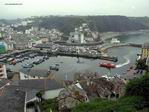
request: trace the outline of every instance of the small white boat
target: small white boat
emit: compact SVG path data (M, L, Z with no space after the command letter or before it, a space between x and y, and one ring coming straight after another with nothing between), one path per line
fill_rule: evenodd
M116 44L121 43L119 42L121 41L116 38L112 38L111 42L112 44Z

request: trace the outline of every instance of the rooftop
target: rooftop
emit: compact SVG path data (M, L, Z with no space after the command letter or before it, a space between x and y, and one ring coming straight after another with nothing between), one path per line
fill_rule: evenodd
M5 79L0 79L0 88L4 86L9 83L9 80Z
M34 79L32 80L23 80L15 81L14 80L13 85L21 86L20 87L33 89L40 90L53 90L63 88L63 87L62 83L55 80L43 79Z
M15 89L11 86L6 86L8 87L5 87L0 97L0 111L3 112L24 112L25 103L25 99L26 93L17 89Z

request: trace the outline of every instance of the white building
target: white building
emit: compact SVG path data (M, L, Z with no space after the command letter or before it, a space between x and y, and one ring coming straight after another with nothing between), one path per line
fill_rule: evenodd
M29 39L28 46L30 48L31 48L39 44L42 44L43 40L41 39L38 40L32 39L30 41Z
M25 30L25 34L31 34L31 29L27 30Z
M80 38L80 43L85 43L84 34L82 31Z
M9 52L10 51L14 50L14 42L11 40L5 40L6 44L6 48Z
M27 21L23 21L22 20L21 25L26 26L27 26Z
M114 44L119 44L120 42L121 41L116 38L112 38L111 43Z
M14 44L12 43L7 43L7 50L10 51L14 50Z
M79 41L79 33L75 33L74 35L74 39L75 41Z

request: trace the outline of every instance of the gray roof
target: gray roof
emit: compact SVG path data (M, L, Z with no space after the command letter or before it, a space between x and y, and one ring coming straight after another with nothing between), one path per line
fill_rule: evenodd
M21 69L20 72L21 72L28 75L33 76L46 77L49 75L50 71L47 69L38 69L32 68L34 69Z
M3 112L24 112L25 103L25 99L26 93L22 91L15 89L11 86L8 86L4 88L3 92L0 97L0 111Z
M27 88L39 90L53 90L63 88L63 87L62 83L55 80L43 79L34 79L30 80L24 80L14 81L14 83L12 84L25 88Z
M11 84L13 87L14 88L21 90L27 93L27 101L28 101L36 97L36 93L42 90L53 90L57 89L64 88L62 84L61 83L54 80L46 80L47 84L46 82L46 89L45 86L45 80L43 79L37 79L32 80L25 80L13 81Z
M9 80L5 79L0 79L0 88L4 86L8 83L9 83Z
M19 89L17 90L23 91L27 93L26 101L30 101L32 99L36 97L36 93L40 91L35 89L22 87L21 86L17 86L18 84L15 85L11 85L11 89L12 88L15 90Z
M142 48L149 49L149 43L144 43L142 47Z

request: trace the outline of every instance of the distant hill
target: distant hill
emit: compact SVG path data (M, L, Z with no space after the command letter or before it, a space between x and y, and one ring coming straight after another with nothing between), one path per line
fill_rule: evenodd
M68 33L74 31L74 28L79 26L83 23L88 23L91 29L91 30L95 30L100 32L104 32L111 31L116 32L131 31L143 29L148 29L149 27L149 21L145 21L144 19L135 18L131 18L123 16L51 16L47 17L41 17L37 19L36 17L34 25L47 28L56 28L65 33L66 34L70 34ZM147 22L148 24L148 25L144 23Z
M149 26L149 17L131 17L130 19L133 21L135 21L142 24L146 26Z
M88 23L91 29L91 30L96 31L102 32L106 32L110 31L117 32L131 31L143 29L149 29L149 17L135 17L117 16L43 16L45 17L41 16L43 17L26 18L26 19L35 21L27 27L21 26L17 28L16 29L20 30L18 31L22 30L25 31L23 30L30 28L32 25L35 26L47 28L49 29L56 28L68 35L70 32L74 31L74 28L79 26L83 23ZM0 22L7 23L7 24L12 23L10 24L17 22L15 21L20 21L24 19L18 19L16 20L0 20Z

